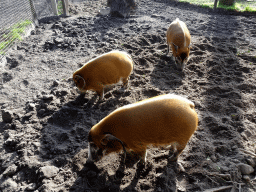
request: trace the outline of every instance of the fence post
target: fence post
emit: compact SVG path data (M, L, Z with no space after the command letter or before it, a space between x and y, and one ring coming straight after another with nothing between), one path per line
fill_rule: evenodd
M69 5L68 0L62 0L63 10L65 16L69 16L68 7Z
M38 25L38 20L37 15L35 10L35 6L34 5L33 0L29 0L29 2L32 14L33 19L33 23L34 21L35 25Z
M214 10L217 8L217 4L218 0L215 0L214 5Z
M58 15L57 5L56 0L51 0L52 8L54 15Z

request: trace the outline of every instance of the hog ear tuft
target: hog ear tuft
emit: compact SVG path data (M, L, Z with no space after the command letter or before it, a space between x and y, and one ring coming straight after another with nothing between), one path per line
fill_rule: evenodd
M106 146L108 142L108 141L112 140L109 138L111 138L110 134L107 134L102 138L101 143L102 145Z

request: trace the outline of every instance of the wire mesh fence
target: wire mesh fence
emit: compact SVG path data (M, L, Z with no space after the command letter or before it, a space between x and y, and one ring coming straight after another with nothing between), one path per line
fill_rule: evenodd
M0 34L0 56L4 55L5 53L8 49L17 39L20 40L22 35L25 31L26 26L30 25L33 21L33 14L30 7L30 2L27 0L7 0L5 1L1 1L0 12L0 27L1 25Z
M0 60L4 56L10 47L17 41L22 40L23 36L27 34L25 33L34 26L38 19L54 15L51 4L51 0L1 0L0 3Z
M45 17L53 16L54 14L52 7L51 0L33 0L35 9L36 10L37 18L40 19L44 18Z
M0 59L2 58L8 49L12 46L15 41L20 40L21 40L23 35L26 33L26 29L30 26L31 26L34 21L35 17L35 11L33 8L33 6L29 0L6 0L0 2L0 27L1 25L0 32Z
M68 11L67 10L68 4L68 0L0 0L0 62L3 57L11 46L17 41L22 39L25 34L36 24L37 24L37 20L57 15L58 14L63 14L67 16Z

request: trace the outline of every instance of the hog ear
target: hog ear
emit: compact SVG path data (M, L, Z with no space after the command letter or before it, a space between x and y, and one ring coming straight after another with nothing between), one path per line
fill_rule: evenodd
M173 43L174 46L177 53L179 47Z
M107 134L102 138L101 143L101 144L105 146L105 144L106 146L109 141L113 141L116 140L122 144L122 141L117 138L111 134Z
M83 87L80 89L83 90L86 84L86 83L83 77L79 75L75 75L75 78L80 79L82 79L84 84L83 83Z
M122 145L124 152L124 162L126 158L126 149L122 141L114 136L110 134L106 134L101 141L101 144L105 146L106 146L109 141L115 141L115 140L119 142L120 142L121 146Z

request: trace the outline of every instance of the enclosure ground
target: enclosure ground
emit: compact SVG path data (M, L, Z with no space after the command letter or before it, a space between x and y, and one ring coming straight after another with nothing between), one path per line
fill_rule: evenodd
M8 121L8 115L12 118L11 122L0 122L0 191L128 191L167 191L192 192L241 183L243 191L255 192L255 170L246 177L242 175L238 167L245 164L255 166L256 84L256 35L255 31L256 17L244 14L235 14L224 11L214 11L183 3L160 0L140 0L135 14L128 18L120 18L97 15L97 10L105 6L99 1L90 7L86 4L73 4L69 7L74 17L62 18L50 18L41 20L40 25L23 41L17 44L6 56L7 64L1 68L0 91L0 104L5 116L0 118ZM199 126L180 157L177 164L168 160L168 151L157 148L148 149L147 167L142 171L138 169L136 156L129 154L125 166L121 162L122 153L109 155L92 165L86 164L88 146L87 139L88 133L92 126L113 111L121 106L166 93L174 93L186 97L195 103L195 108L199 116ZM118 91L122 85L116 85L106 92L104 100L100 102L93 91L88 91L84 97L79 94L72 80L72 74L87 61L113 49L124 50L131 54L135 64L129 83L129 87L123 92ZM171 53L167 54L166 31L170 23L177 18L185 22L192 36L192 46L189 60L183 72L177 70Z

